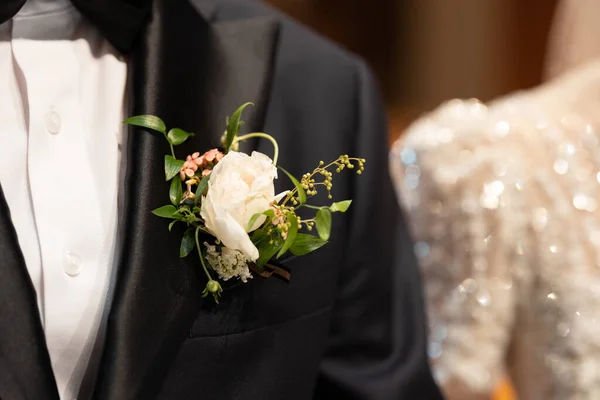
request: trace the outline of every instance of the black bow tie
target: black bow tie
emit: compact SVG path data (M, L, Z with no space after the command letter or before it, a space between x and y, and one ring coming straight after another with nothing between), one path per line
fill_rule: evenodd
M149 12L152 0L70 0L73 4L104 36L115 48L124 53L129 52L137 35L142 27ZM0 24L10 20L22 7L27 0L0 0Z

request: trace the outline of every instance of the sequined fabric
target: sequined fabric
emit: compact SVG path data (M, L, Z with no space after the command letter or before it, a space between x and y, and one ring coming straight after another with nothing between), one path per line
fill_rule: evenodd
M442 387L452 380L466 385L470 393L489 394L507 373L513 378L520 400L600 400L600 63L594 63L534 90L506 97L486 106L475 100L452 100L413 124L393 148L390 161L399 197L408 213L415 241L414 249L422 265L430 324L429 351L437 378Z

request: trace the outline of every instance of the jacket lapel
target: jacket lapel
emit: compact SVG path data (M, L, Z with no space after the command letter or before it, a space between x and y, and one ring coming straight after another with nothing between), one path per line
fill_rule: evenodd
M17 239L17 235L10 218L10 211L0 187L0 399L38 399L43 400L58 399L58 393L52 370L36 299L36 293L28 273Z
M100 371L95 390L95 399L152 399L158 393L170 366L197 315L205 279L199 272L199 261L195 253L182 260L177 257L183 229L175 227L170 234L167 229L168 222L152 215L151 210L168 203L168 184L164 181L163 158L170 151L163 137L133 128L128 133L124 212L121 216L123 245ZM194 151L204 151L217 146L225 127L225 117L247 100L256 104L245 116L247 130L258 130L262 127L268 98L278 27L276 21L265 19L228 21L212 0L179 1L162 0L154 2L151 19L144 37L132 54L129 67L132 102L131 115L152 114L161 117L169 127L178 127L197 133L194 138L175 150L179 159Z

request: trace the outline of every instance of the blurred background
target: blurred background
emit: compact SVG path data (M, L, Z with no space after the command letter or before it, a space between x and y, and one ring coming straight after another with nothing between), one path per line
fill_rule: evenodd
M476 98L485 101L515 90L523 89L539 84L543 77L547 37L557 0L305 0L265 0L293 17L367 60L378 77L389 110L390 132L390 143L397 138L408 124L420 114L437 106L445 100L452 98ZM494 400L514 400L509 381L499 387Z
M377 75L389 107L392 139L401 132L403 127L421 113L438 105L444 100L455 97L468 98L474 97L485 101L513 90L530 87L539 83L542 77L547 35L552 19L556 0L295 0L265 0L305 24L367 60Z

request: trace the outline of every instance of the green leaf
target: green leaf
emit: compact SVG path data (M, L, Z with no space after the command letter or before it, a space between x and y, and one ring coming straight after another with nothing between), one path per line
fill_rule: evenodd
M170 187L169 195L171 203L175 206L177 206L180 204L182 197L182 184L179 178L177 177L173 179L172 179Z
M273 243L270 243L270 240L264 240L259 243L257 247L259 251L259 258L255 263L260 269L280 250L283 245L283 241L279 238L273 238Z
M186 230L186 231L182 239L180 249L180 257L183 258L189 255L194 249L196 245L195 238L195 228L190 228Z
M265 214L263 213L257 213L253 215L248 222L246 229L248 231L250 231L252 227L258 219L259 218Z
M225 153L229 152L229 150L233 142L239 131L241 123L241 118L243 110L248 106L254 103L248 102L238 108L232 115L228 120L227 129L227 133L225 138L224 147Z
M291 224L288 228L287 237L285 242L283 246L277 255L277 258L279 258L287 252L294 242L296 238L298 230L298 220L296 216L290 212L286 212L287 221Z
M264 215L270 218L273 218L275 214L273 209L270 209L266 211L261 213L257 213L252 216L248 222L246 230L249 231L259 218Z
M175 223L179 222L178 220L174 220L171 222L170 223L168 227L169 232L171 232L172 229L175 224Z
M206 175L208 176L203 177L201 181L199 183L195 193L195 199L194 201L197 205L200 199L206 192L208 188L209 178L210 180L210 175Z
M327 208L321 208L317 213L315 219L316 227L318 232L321 239L327 241L330 236L332 218L331 215L331 211Z
M294 242L290 248L291 253L297 256L302 256L307 254L318 249L323 246L328 242L316 236L310 235L308 234L298 233Z
M253 232L251 236L251 240L255 246L259 246L257 245L266 239L270 237L269 236L265 231L261 230L257 230Z
M152 211L153 214L160 217L164 218L177 219L180 215L176 207L172 205L167 205L156 209Z
M352 200L344 200L346 201L334 202L329 208L331 212L346 212L350 206L352 202Z
M277 168L284 172L292 182L297 190L298 192L298 197L300 201L300 204L304 204L306 201L306 193L304 189L298 180L292 175L284 169L278 166Z
M175 145L179 145L185 142L189 137L194 136L194 134L190 133L178 128L173 128L168 132L167 137L168 141L172 144Z
M166 134L166 126L164 122L159 118L155 116L151 115L139 115L126 119L123 123L127 124L141 127L157 131Z
M165 155L164 161L165 165L164 164L166 180L167 182L177 175L183 166L185 161L176 159L170 155Z

